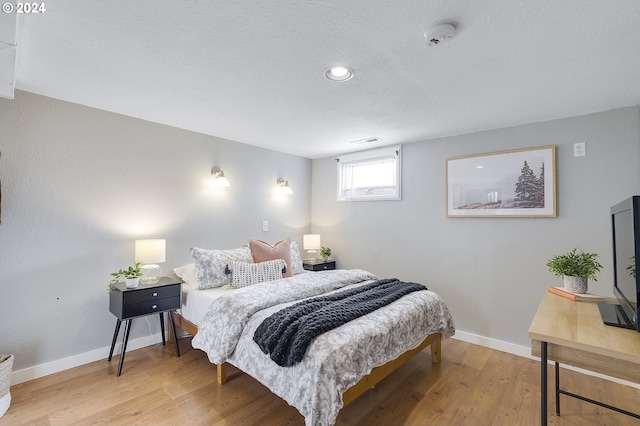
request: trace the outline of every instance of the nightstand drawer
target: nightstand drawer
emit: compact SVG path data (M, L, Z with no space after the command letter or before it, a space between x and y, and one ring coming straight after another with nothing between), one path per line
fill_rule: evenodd
M122 319L130 318L143 315L147 315L168 310L179 309L181 306L181 300L179 295L175 297L165 298L151 301L147 301L139 303L131 304L128 303L123 306L122 315Z
M140 283L138 288L126 288L125 283L117 283L114 288L110 293L109 309L118 319L122 320L138 316L151 314L181 308L181 289L182 283L166 277L162 277L158 282L146 284Z
M336 262L334 261L327 261L329 262L325 262L309 263L303 262L303 268L306 270L311 271L334 270L336 266Z
M180 296L181 288L181 284L176 284L174 285L170 285L159 287L147 288L131 291L123 292L124 305L134 304L168 298Z

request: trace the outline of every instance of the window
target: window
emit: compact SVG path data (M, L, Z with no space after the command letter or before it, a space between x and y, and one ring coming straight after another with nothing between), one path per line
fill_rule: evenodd
M337 158L338 188L337 201L391 200L401 200L401 145L388 147L342 155Z

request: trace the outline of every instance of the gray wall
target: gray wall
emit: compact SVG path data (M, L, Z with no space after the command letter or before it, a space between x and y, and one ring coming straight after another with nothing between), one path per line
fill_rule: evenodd
M597 283L590 282L590 291L609 294L612 276L609 219L609 206L640 191L640 163L639 108L627 108L596 114L403 145L403 201L336 203L336 166L333 158L310 160L117 115L18 91L14 100L0 99L0 182L2 186L2 211L0 229L0 353L16 354L15 371L109 346L115 320L108 310L106 287L111 272L132 262L135 238L167 238L167 262L161 265L163 272L190 261L188 247L230 248L239 246L252 237L274 242L288 235L297 240L311 230L322 234L323 244L331 247L340 268L365 268L380 275L424 282L442 295L452 310L458 330L526 346L528 325L547 285L561 285L543 266L550 256L577 246L600 253L605 268ZM445 160L451 157L543 145L557 145L558 217L550 219L500 218L445 218ZM232 186L221 193L212 193L207 187L213 165L223 168ZM276 199L270 193L278 176L289 180L295 195ZM139 320L132 332L132 339L159 332L155 317L148 323ZM587 157L573 158L573 142L587 142ZM262 220L270 220L270 232L262 232Z
M408 144L403 146L403 164L402 201L336 203L336 164L333 158L314 160L312 179L312 232L321 234L323 244L331 247L340 268L366 268L381 277L393 277L425 283L444 298L451 310L458 330L525 346L529 345L527 331L538 304L547 286L563 284L546 269L545 263L554 254L560 254L576 246L599 254L604 267L597 282L590 281L590 291L610 295L613 276L609 210L610 206L634 194L640 194L640 161L639 108L631 107L601 113ZM445 164L448 157L556 144L558 218L447 218L445 212ZM586 142L587 157L573 157L574 142Z
M134 262L134 240L138 238L167 238L167 261L160 265L163 272L191 261L188 250L192 245L207 248L235 248L255 237L273 243L287 236L299 241L310 228L311 160L143 121L18 91L14 100L0 99L0 180L2 187L2 206L0 230L0 353L13 353L15 357L14 371L110 346L115 319L109 312L106 288L111 272ZM208 190L212 166L222 167L232 186L217 194ZM155 317L150 317L150 324L140 320L133 326L131 339L158 332L159 326ZM288 180L294 192L293 196L277 198L270 194L279 176ZM262 232L262 220L270 220L270 231Z

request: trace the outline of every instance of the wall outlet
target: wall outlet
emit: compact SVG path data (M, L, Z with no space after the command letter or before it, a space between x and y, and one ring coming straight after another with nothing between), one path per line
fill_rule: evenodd
M579 143L574 143L574 157L581 157L586 156L586 144L585 142L581 142Z
M266 220L264 220L262 224L262 229L265 233L266 232L269 230L269 222Z

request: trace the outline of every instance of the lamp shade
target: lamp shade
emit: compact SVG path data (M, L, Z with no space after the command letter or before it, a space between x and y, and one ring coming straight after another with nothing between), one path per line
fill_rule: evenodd
M165 262L166 240L164 239L147 239L143 240L135 240L135 256L136 262L139 262L143 264L152 264Z
M303 249L306 250L319 250L321 247L321 239L319 234L304 234L303 237Z

